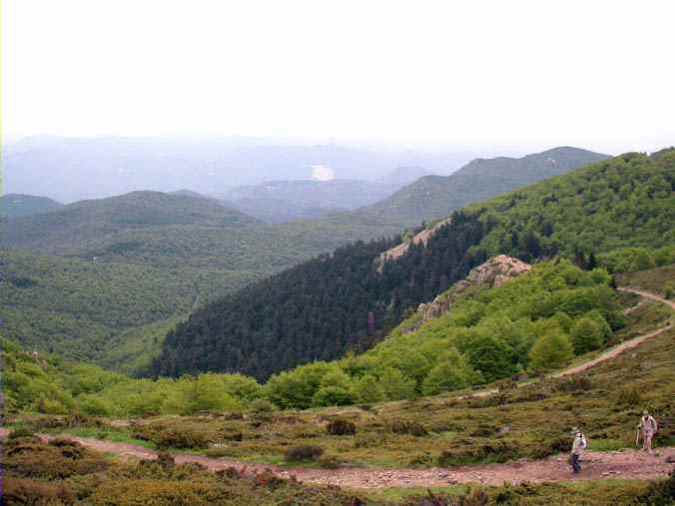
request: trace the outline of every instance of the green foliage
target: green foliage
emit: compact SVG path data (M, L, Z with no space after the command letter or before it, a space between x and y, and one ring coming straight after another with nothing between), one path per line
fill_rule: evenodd
M604 340L605 334L603 327L594 318L584 317L576 321L573 326L570 334L574 348L575 354L581 354L598 349L602 346Z
M542 282L554 293L540 299L529 299L537 307L536 318L550 318L559 310L572 318L598 308L614 331L621 326L621 318L610 318L604 302L611 298L606 268L613 272L617 267L605 261L603 255L621 248L636 248L626 268L651 266L657 256L638 248L654 248L662 262L669 254L663 249L675 243L675 205L673 200L675 153L652 158L637 153L620 156L453 213L450 222L437 228L425 245L413 245L401 256L378 269L380 254L391 245L381 242L364 245L358 243L301 265L204 308L168 336L154 370L158 374L179 375L188 371L218 368L241 371L261 379L303 363L337 358L350 348L366 348L404 319L406 312L431 299L468 273L470 268L497 254L508 254L530 262L560 255L573 260L577 265L593 270L592 276L582 276L571 267ZM468 327L483 316L466 306L454 315ZM494 341L503 349L504 342L520 355L525 344ZM471 364L479 370L482 354L475 352ZM498 371L486 371L486 379L494 378ZM587 291L576 282L574 278L583 278ZM512 371L528 360L521 358ZM420 389L421 377L416 377L416 388ZM496 366L500 375L506 364Z
M530 368L534 371L540 372L552 370L564 366L571 360L574 355L574 351L573 346L568 336L561 331L552 330L537 340L532 349L529 356L530 362Z
M421 392L425 395L435 395L442 392L461 389L477 382L476 373L463 356L458 353L456 349L450 349L445 354L424 379Z

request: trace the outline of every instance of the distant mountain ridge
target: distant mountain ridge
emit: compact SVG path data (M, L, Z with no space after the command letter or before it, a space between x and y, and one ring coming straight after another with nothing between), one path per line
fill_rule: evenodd
M50 198L40 196L17 194L7 194L0 197L0 218L12 219L53 211L61 208L64 205Z
M376 202L389 196L401 186L393 184L360 180L334 179L329 181L306 180L270 181L256 185L233 188L221 196L225 202L245 213L269 223L281 223L301 219L316 219L327 215L356 209Z
M68 203L83 199L99 198L122 194L141 189L169 192L185 188L204 194L221 193L234 186L258 184L268 180L296 180L310 177L314 166L327 166L340 179L375 179L400 166L420 166L436 172L448 173L470 160L477 153L455 150L428 152L423 150L380 148L333 144L285 143L269 138L228 137L195 139L181 138L115 137L78 138L40 136L26 138L3 148L5 187L8 192L43 195Z
M6 225L3 241L7 246L36 250L46 253L63 254L79 249L88 242L96 242L109 236L126 232L174 226L195 226L225 228L240 228L260 223L253 218L208 199L182 195L174 195L149 191L139 191L115 197L81 201L67 205L49 213L33 215L12 220Z
M478 202L554 176L561 175L583 166L609 158L610 156L572 147L560 147L519 158L501 157L486 159L475 159L449 176L426 176L403 188L388 198L358 211L364 215L387 222L398 222L413 227L421 222L447 217L453 211L474 202Z

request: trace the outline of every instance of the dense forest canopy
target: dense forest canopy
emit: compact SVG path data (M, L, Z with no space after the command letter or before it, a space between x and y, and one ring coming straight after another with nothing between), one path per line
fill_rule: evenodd
M672 195L675 184L675 150L652 157L636 153L626 154L453 213L451 220L434 234L426 245L413 245L398 261L386 263L380 274L374 266L376 257L392 245L391 241L356 243L298 266L200 309L166 337L162 354L154 366L154 374L173 376L201 371L244 372L262 380L275 373L306 362L337 358L351 348L366 348L403 319L407 312L440 293L490 256L503 252L530 262L563 254L582 266L594 262L595 256L617 248L633 246L659 247L675 242L675 200Z

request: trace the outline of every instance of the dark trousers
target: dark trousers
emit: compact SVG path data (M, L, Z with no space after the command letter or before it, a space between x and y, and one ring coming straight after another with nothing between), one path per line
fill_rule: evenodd
M579 473L581 470L581 466L579 460L579 455L575 454L572 454L571 459L572 466L574 474L575 473Z

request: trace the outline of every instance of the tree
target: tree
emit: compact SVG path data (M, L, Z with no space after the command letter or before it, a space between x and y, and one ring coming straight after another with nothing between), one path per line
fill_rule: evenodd
M366 403L373 403L383 401L385 397L385 393L378 379L372 375L368 374L354 381L352 387L352 391L357 402Z
M589 317L582 317L575 322L571 330L571 337L575 353L578 355L598 349L602 346L604 338L604 333L603 329L597 321Z
M423 382L422 391L424 395L434 395L442 392L460 389L468 386L479 378L463 356L453 348L447 352L439 362L429 373Z
M570 361L574 355L574 349L568 336L562 332L553 330L539 338L529 353L530 367L534 372L542 372L562 367Z
M415 380L405 377L401 371L395 368L389 367L384 370L380 376L380 379L385 396L387 400L396 400L410 398L414 396L415 392Z

